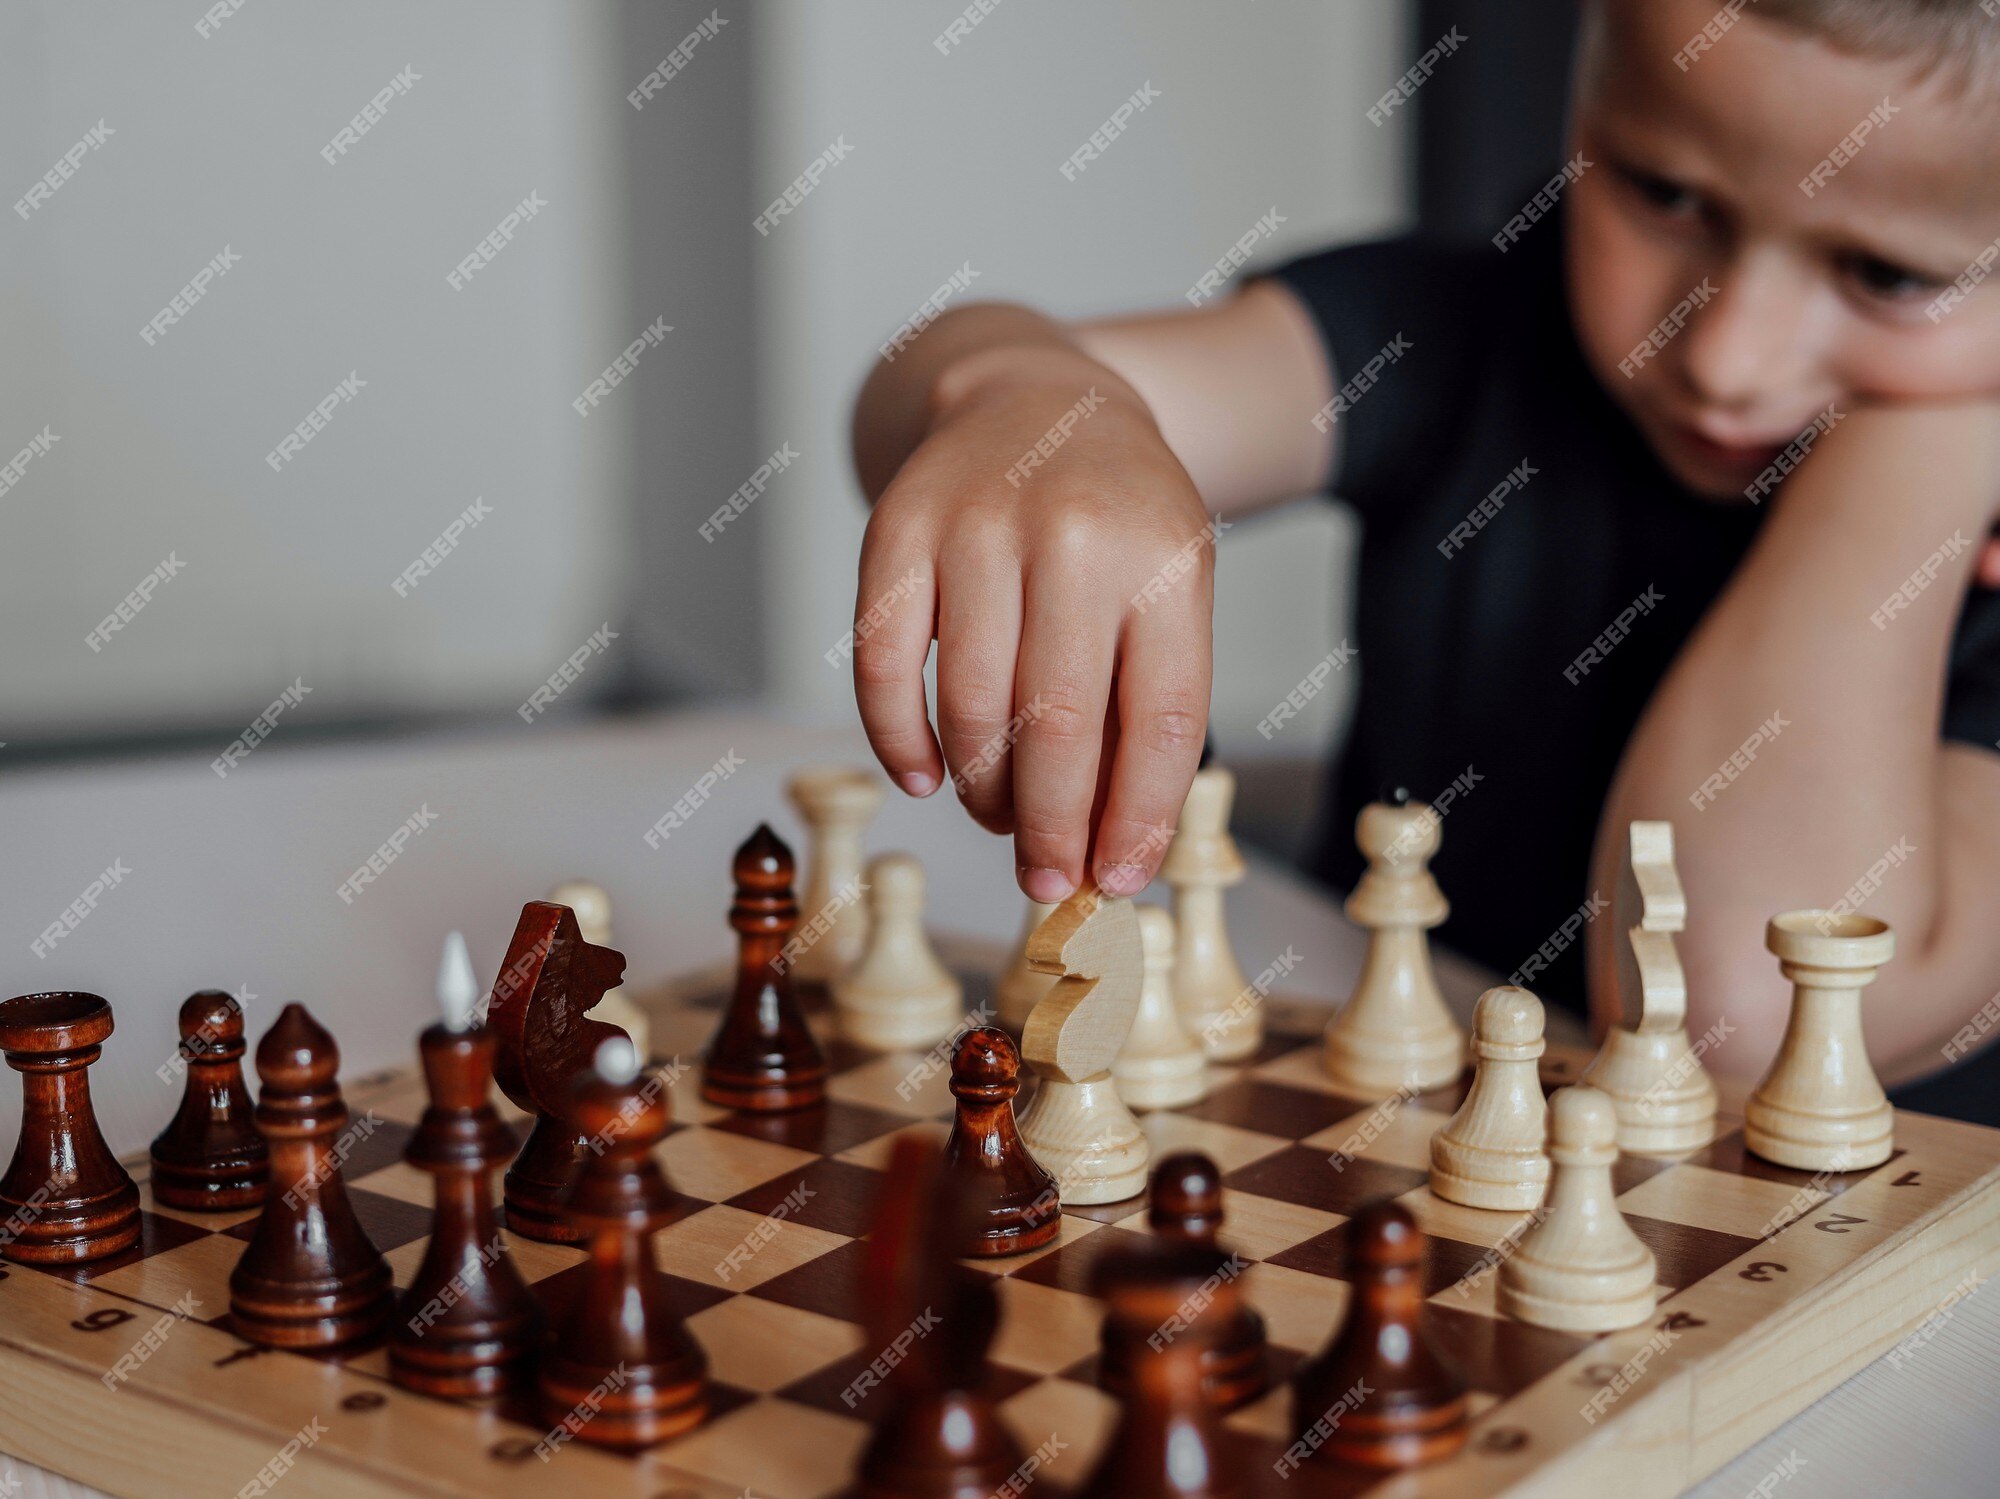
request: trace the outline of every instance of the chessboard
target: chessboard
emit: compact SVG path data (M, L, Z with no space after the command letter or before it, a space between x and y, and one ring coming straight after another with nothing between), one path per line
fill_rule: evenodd
M1971 1276L1984 1278L2000 1258L2000 1131L1899 1113L1894 1158L1878 1168L1839 1176L1788 1170L1751 1157L1727 1108L1712 1143L1679 1159L1622 1156L1614 1171L1618 1207L1657 1259L1661 1302L1646 1324L1591 1338L1504 1320L1495 1310L1495 1270L1526 1217L1455 1207L1427 1189L1428 1137L1450 1116L1465 1085L1388 1104L1340 1095L1319 1057L1325 999L1272 997L1262 1046L1191 1107L1142 1116L1152 1149L1205 1151L1226 1173L1224 1244L1248 1262L1240 1286L1269 1324L1272 1390L1225 1420L1252 1494L1678 1494L1916 1329ZM141 1241L111 1258L54 1271L13 1264L0 1271L0 1447L118 1495L352 1494L818 1499L847 1492L872 1414L857 1284L874 1200L895 1142L913 1133L941 1138L951 1110L945 1055L862 1051L833 1035L823 1003L811 1012L833 1075L824 1108L763 1117L719 1111L697 1097L698 1058L719 1014L725 976L711 972L636 995L651 1017L654 1063L671 1082L674 1125L656 1151L682 1206L655 1246L685 1322L709 1357L712 1415L694 1432L629 1457L577 1441L558 1446L526 1405L464 1406L392 1385L382 1347L312 1356L253 1347L228 1330L228 1275L249 1236L255 1210L204 1216L160 1206L145 1183L145 1157L128 1163L144 1194ZM1389 1477L1313 1463L1282 1477L1293 1424L1287 1376L1335 1331L1349 1299L1345 1232L1354 1213L1387 1197L1406 1205L1426 1232L1431 1337L1471 1390L1472 1436L1456 1457ZM996 1279L1002 1312L989 1385L1023 1450L1043 1456L1032 1485L1059 1494L1082 1479L1108 1432L1115 1405L1095 1384L1102 1308L1086 1288L1105 1253L1146 1233L1144 1199L1066 1209L1056 1242L1018 1257L965 1262ZM404 1286L423 1255L433 1183L401 1160L424 1094L414 1072L347 1081L358 1136L345 1171L360 1219ZM508 1235L517 1264L552 1310L574 1293L581 1251ZM1000 955L941 941L974 1009L988 1003ZM1545 1090L1575 1081L1588 1056L1553 1045L1541 1062Z

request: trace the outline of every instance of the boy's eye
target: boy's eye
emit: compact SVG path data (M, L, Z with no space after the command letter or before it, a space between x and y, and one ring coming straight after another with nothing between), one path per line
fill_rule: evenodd
M1943 283L1937 279L1871 255L1859 254L1847 256L1843 269L1853 284L1869 297L1885 301L1901 301L1934 294Z
M1669 215L1681 215L1689 213L1699 207L1700 200L1694 192L1666 178L1632 168L1622 168L1621 174L1628 185L1639 198L1652 209Z

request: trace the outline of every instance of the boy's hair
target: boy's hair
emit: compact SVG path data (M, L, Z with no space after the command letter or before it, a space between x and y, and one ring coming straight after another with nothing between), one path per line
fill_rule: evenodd
M1925 75L1942 74L1963 90L1982 82L1990 93L1995 63L2000 62L2000 0L1750 0L1757 16L1820 37L1841 50L1863 56L1915 59Z

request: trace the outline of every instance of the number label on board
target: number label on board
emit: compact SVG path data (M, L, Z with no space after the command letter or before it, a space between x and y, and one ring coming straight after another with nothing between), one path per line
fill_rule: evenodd
M85 1317L73 1321L69 1324L74 1330L92 1332L106 1330L134 1320L134 1314L126 1309L106 1307L90 1312Z
M1779 1262L1754 1262L1739 1273L1739 1277L1748 1281L1762 1283L1771 1281L1774 1273L1786 1273L1789 1267Z
M1827 1218L1815 1222L1813 1226L1818 1230L1830 1233L1844 1234L1851 1231L1852 1226L1867 1223L1867 1218L1839 1213L1833 1213Z

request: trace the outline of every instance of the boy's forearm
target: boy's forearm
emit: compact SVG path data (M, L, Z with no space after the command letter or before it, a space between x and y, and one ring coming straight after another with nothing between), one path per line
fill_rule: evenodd
M1953 843L1994 834L1954 818L1943 794L1949 776L1994 770L1940 749L1938 728L1951 633L2000 483L1991 421L1953 412L1858 413L1791 482L1745 561L1661 685L1629 744L1599 826L1594 887L1614 890L1632 818L1671 818L1692 911L1680 948L1688 972L1691 1027L1726 1019L1741 1034L1710 1056L1720 1071L1758 1072L1782 1033L1790 994L1762 941L1764 921L1782 909L1832 905L1847 898L1896 927L1900 952L1872 989L1866 1008L1871 1050L1885 1074L1925 1055L1976 1005L1992 943L1941 919L1954 897L1949 883L1966 865ZM1614 1015L1615 922L1591 936L1593 1013ZM1884 609L1904 585L1927 571L1934 574L1911 601Z

